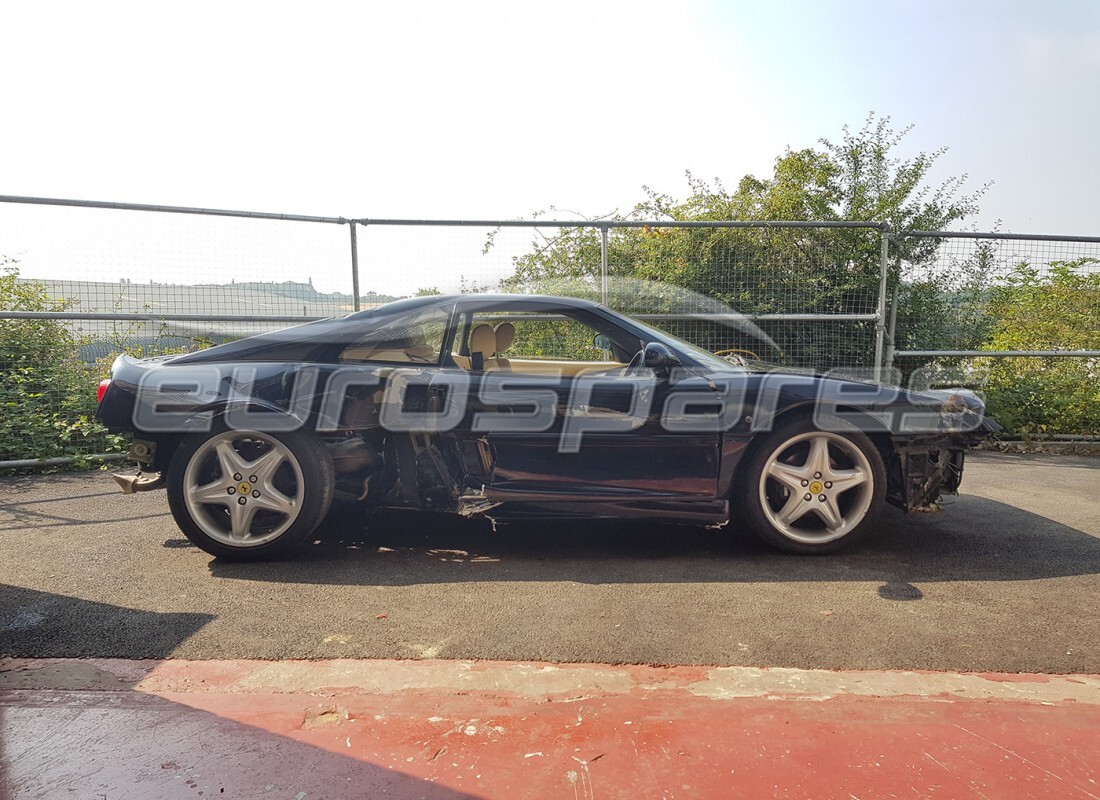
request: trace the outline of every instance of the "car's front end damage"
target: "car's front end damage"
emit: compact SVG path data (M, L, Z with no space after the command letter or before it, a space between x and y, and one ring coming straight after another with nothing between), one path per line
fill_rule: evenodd
M957 494L962 481L966 452L1000 430L1002 426L985 416L984 402L972 392L963 388L921 391L921 398L933 398L939 405L933 407L936 429L923 433L896 432L891 438L894 457L888 461L888 486L887 501L909 512L938 511L941 496Z
M869 435L884 461L887 482L886 501L907 512L938 511L940 497L957 493L962 481L966 452L1000 431L1002 426L985 415L984 401L971 390L960 388L909 390L881 383L768 367L751 377L744 420L728 433L747 440L781 424L784 417L811 409L819 428L825 430L834 425L851 426Z
M946 438L931 440L919 440L895 442L894 450L895 458L888 462L888 502L910 512L933 511L939 509L939 501L943 495L956 493L961 484L966 450L960 448L957 441Z

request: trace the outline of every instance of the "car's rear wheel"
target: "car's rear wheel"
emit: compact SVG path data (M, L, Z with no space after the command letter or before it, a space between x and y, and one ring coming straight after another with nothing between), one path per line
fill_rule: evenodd
M261 560L284 554L309 537L327 512L332 500L334 480L332 463L319 439L302 431L274 434L255 431L225 430L211 434L199 434L186 437L174 454L168 470L167 490L170 507L177 524L190 541L212 555L231 560Z
M737 498L743 519L762 540L789 552L808 554L832 552L850 545L867 535L876 525L884 506L886 485L885 465L877 447L866 435L850 424L833 417L819 428L810 414L793 418L754 444L740 473Z

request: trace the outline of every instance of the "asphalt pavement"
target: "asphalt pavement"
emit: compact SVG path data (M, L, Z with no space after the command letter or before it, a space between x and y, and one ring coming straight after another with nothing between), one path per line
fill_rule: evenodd
M889 508L876 535L841 555L806 558L777 553L733 529L713 530L648 523L547 523L492 527L484 521L408 513L331 519L294 559L262 564L226 564L191 546L173 524L163 491L124 497L106 472L0 478L0 655L31 657L286 659L407 658L770 667L1100 674L1100 457L979 454L969 460L962 494L941 513L907 516Z

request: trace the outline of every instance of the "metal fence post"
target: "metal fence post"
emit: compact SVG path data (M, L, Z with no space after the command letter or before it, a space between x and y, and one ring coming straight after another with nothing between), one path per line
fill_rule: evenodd
M900 282L895 284L891 299L890 314L888 329L886 336L886 348L884 362L884 369L888 375L892 375L895 360L896 338L897 307L899 299Z
M351 254L353 297L353 308L356 312L361 310L360 299L359 274L357 239L357 221L353 219L349 220L350 226L350 238Z
M896 341L896 328L901 280L901 262L902 258L900 241L895 239L897 253L895 259L895 283L892 294L888 330L886 336L885 369L887 375L892 375L895 361Z
M878 379L882 381L886 377L883 370L883 359L886 328L886 307L888 272L889 226L884 222L881 231L880 266L880 282L876 312L874 365L875 373Z
M609 224L605 223L600 226L601 234L601 303L606 307L608 303L608 238Z

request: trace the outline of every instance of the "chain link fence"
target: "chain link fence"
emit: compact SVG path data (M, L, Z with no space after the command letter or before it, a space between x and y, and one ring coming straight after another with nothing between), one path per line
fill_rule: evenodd
M347 313L355 307L347 224L342 219L26 198L4 198L0 205L0 466L18 466L44 458L53 463L116 451L125 446L119 437L107 435L94 421L96 384L115 354L155 355L193 349L311 319Z
M987 233L906 232L892 242L893 296L885 366L897 365L912 384L968 385L984 393L991 414L1014 433L1027 437L1077 438L1100 435L1100 237L1067 237Z
M0 379L0 467L40 457L70 458L118 448L120 443L95 431L93 386L113 354L123 351L144 355L189 349L321 317L337 316L415 294L499 291L587 297L651 323L712 351L739 350L764 361L819 370L900 368L906 381L992 386L1003 407L1043 404L1060 392L1085 407L1089 396L1077 384L1097 381L1100 321L1100 238L909 232L894 237L881 223L729 222L674 222L665 220L519 221L354 219L0 196ZM1074 432L1100 432L1088 414L1062 410L1057 412ZM1021 429L1048 427L1034 411L1018 415ZM1038 379L1058 373L1052 387ZM60 360L64 369L44 368Z
M898 297L893 306L895 357L920 358L943 355L949 351L1000 351L1029 352L1041 356L1051 353L1073 353L1098 349L1094 341L1097 328L1079 324L1100 309L1100 237L1065 237L978 233L906 232L894 241L892 251ZM1028 334L1027 321L1010 312L1013 305L1031 300L1030 311L1043 312L1042 328Z
M238 212L149 213L162 209L118 204L66 205L70 200L45 203L0 203L0 254L15 261L21 279L38 281L51 297L63 303L74 333L88 341L146 347L166 337L204 341L243 336L281 324L346 313L354 307L347 229L339 218L305 217Z
M591 223L359 220L362 283L388 293L497 291L585 297L652 323L710 350L740 349L769 361L816 369L873 366L882 305L883 250L881 225L870 223L837 224L637 221L625 220ZM371 265L385 264L386 273L376 275Z

